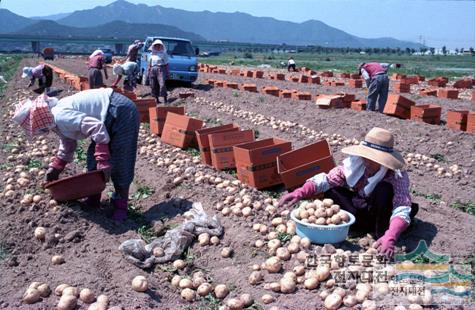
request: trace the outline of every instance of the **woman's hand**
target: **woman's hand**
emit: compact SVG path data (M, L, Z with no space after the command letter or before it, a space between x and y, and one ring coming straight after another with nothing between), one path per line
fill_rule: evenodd
M301 187L297 189L292 192L285 195L281 198L278 204L278 207L290 207L292 206L302 199L307 198L313 196L316 192L316 187L311 181L307 182Z

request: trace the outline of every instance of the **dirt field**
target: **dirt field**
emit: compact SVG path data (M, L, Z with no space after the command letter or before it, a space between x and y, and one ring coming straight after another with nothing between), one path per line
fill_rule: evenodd
M189 275L198 270L202 270L213 284L225 283L231 291L227 299L249 292L256 301L252 309L322 309L324 304L318 296L320 290L305 290L300 284L295 294L279 294L265 289L263 283L256 286L248 284L252 264L260 264L269 256L266 250L253 247L254 240L266 238L252 229L253 224L262 223L271 226L272 215L262 210L250 218L223 216L215 207L230 194L210 182L197 182L193 176L177 186L171 181L183 172L174 173L167 167L157 167L157 159L161 157L188 159L186 166L201 170L206 175L232 181L236 180L234 175L195 163L198 157L193 152L180 150L164 144L158 146L159 154L153 148L159 139L150 135L144 126L140 134L138 159L132 192L141 192L145 188L151 189L148 197L137 197L133 202L138 212L123 224L118 224L107 218L104 210L83 212L80 202L54 207L48 205L49 197L40 187L43 177L37 172L29 173L30 181L26 187L16 188L10 197L2 193L0 212L0 249L6 253L3 261L0 257L0 309L53 309L60 298L53 295L33 305L22 304L22 295L32 281L47 282L52 289L62 283L93 290L96 295L105 294L109 296L111 306L118 306L124 309L218 309L218 302L214 299L203 299L190 303L181 299L179 291L171 286L170 279L174 274ZM303 85L286 81L273 81L212 74L200 74L199 80L192 90L196 97L183 100L189 115L206 121L209 127L219 123L237 123L243 128L252 128L259 132L259 138L278 137L291 141L294 148L310 143L318 137L327 137L331 143L334 156L338 163L344 158L340 152L346 139L362 139L370 128L377 126L389 129L396 135L397 147L404 154L415 153L438 158L438 164L448 170L450 166L458 165L460 173L449 176L439 176L424 164L408 166L414 201L420 204L420 210L414 225L402 236L398 244L409 251L415 248L420 239L424 239L433 251L460 257L474 255L475 217L452 207L455 203L475 203L475 135L452 130L445 127L403 120L372 112L357 112L349 109L333 110L319 110L312 101L298 101L228 89L207 87L205 80L211 78L253 83L258 86L275 85L281 88L309 91L313 94L342 92L356 93L358 98L364 98L364 92L344 87L330 87ZM195 243L184 259L189 263L185 270L173 271L170 265L145 271L127 263L117 248L125 240L139 237L137 232L144 223L149 223L157 233L182 221L190 202L200 201L209 214L218 214L225 229L220 245L203 247ZM53 155L58 143L54 134L39 138L28 145L18 127L10 122L10 112L17 100L34 95L25 89L27 81L21 79L19 70L1 102L2 112L1 135L5 145L0 154L3 181L2 190L36 162L40 163L39 171L44 171L45 163L42 159ZM475 109L475 103L467 100L446 100L431 97L426 98L410 95L420 103L434 103L443 106L443 119L448 109ZM236 191L244 190L256 201L279 197L284 190L277 188L267 191L258 191L236 182ZM53 63L66 70L85 76L87 67L82 59L61 59ZM257 125L250 116L259 114L270 120L290 121L299 124L286 132L267 124ZM146 293L137 293L131 289L131 280L138 275L145 275L151 287ZM43 197L39 203L28 205L19 203L26 193L38 193ZM33 237L33 231L38 225L47 228L46 242L40 242ZM344 250L361 250L356 238L337 245ZM64 175L71 175L84 169L84 163L80 162L68 166ZM220 251L225 245L235 250L232 258L221 258ZM51 255L64 255L65 263L57 266L51 263ZM263 294L272 294L277 300L265 306L260 299ZM61 97L75 92L60 82L55 82L54 86L64 90ZM265 273L265 283L278 281L282 275ZM284 269L288 270L298 263L294 258L284 263ZM170 98L175 99L183 88L177 87L171 91ZM136 93L144 95L149 91L141 85ZM33 60L25 59L21 65L34 64ZM37 156L29 154L36 147ZM81 302L79 309L88 308ZM113 77L106 82L111 85Z

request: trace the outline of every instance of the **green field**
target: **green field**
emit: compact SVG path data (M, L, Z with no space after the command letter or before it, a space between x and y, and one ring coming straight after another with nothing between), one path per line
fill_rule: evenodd
M0 75L2 75L5 79L8 82L12 77L15 73L20 62L22 58L21 56L8 56L0 55ZM0 83L0 97L2 97L5 90L7 86L8 85L1 82Z
M225 53L218 56L206 57L200 57L199 61L203 63L214 64L229 64L251 66L257 66L263 64L268 64L275 68L279 68L282 61L286 63L288 58L292 55L298 67L307 67L316 70L331 70L339 72L356 72L357 65L362 62L369 62L373 61L395 63L403 64L403 68L395 69L391 69L391 73L400 73L412 75L419 74L427 77L444 76L455 78L466 76L475 76L475 56L456 56L448 55L420 56L391 54L387 55L383 54L363 55L355 53L295 53L291 54L253 53Z

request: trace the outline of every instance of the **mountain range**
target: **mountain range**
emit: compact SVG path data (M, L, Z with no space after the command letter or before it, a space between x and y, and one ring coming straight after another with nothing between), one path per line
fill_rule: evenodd
M82 10L63 15L58 14L48 17L54 20L56 24L36 20L49 18L47 17L37 17L30 19L16 15L6 10L0 10L0 31L6 33L26 33L31 30L45 34L54 33L81 33L79 29L90 28L85 32L94 33L93 28L99 26L106 26L107 34L112 33L119 35L124 31L128 33L133 30L133 25L138 25L136 37L141 37L146 24L154 24L147 33L155 35L166 35L156 31L165 30L164 25L176 27L174 31L185 31L172 36L184 37L196 40L203 39L213 41L225 40L234 42L253 43L298 45L316 45L328 47L383 47L420 48L421 44L388 38L380 38L368 39L355 36L316 20L311 20L300 23L279 20L268 17L257 17L241 12L228 13L204 11L198 12L140 4L133 4L123 0L119 0L105 6L98 6L92 9ZM63 28L67 26L73 28ZM126 27L126 31L121 27Z

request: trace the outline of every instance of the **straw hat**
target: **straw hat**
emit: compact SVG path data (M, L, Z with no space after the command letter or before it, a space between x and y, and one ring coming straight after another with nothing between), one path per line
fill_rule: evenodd
M159 39L155 39L149 48L149 50L152 50L153 46L157 45L161 45L164 46L163 42Z
M365 140L358 145L347 147L342 149L342 153L352 155L359 156L373 161L380 164L385 167L392 170L397 170L402 168L406 165L402 155L397 151L393 149L394 145L394 136L390 131L380 128L375 127L369 131L365 137Z

